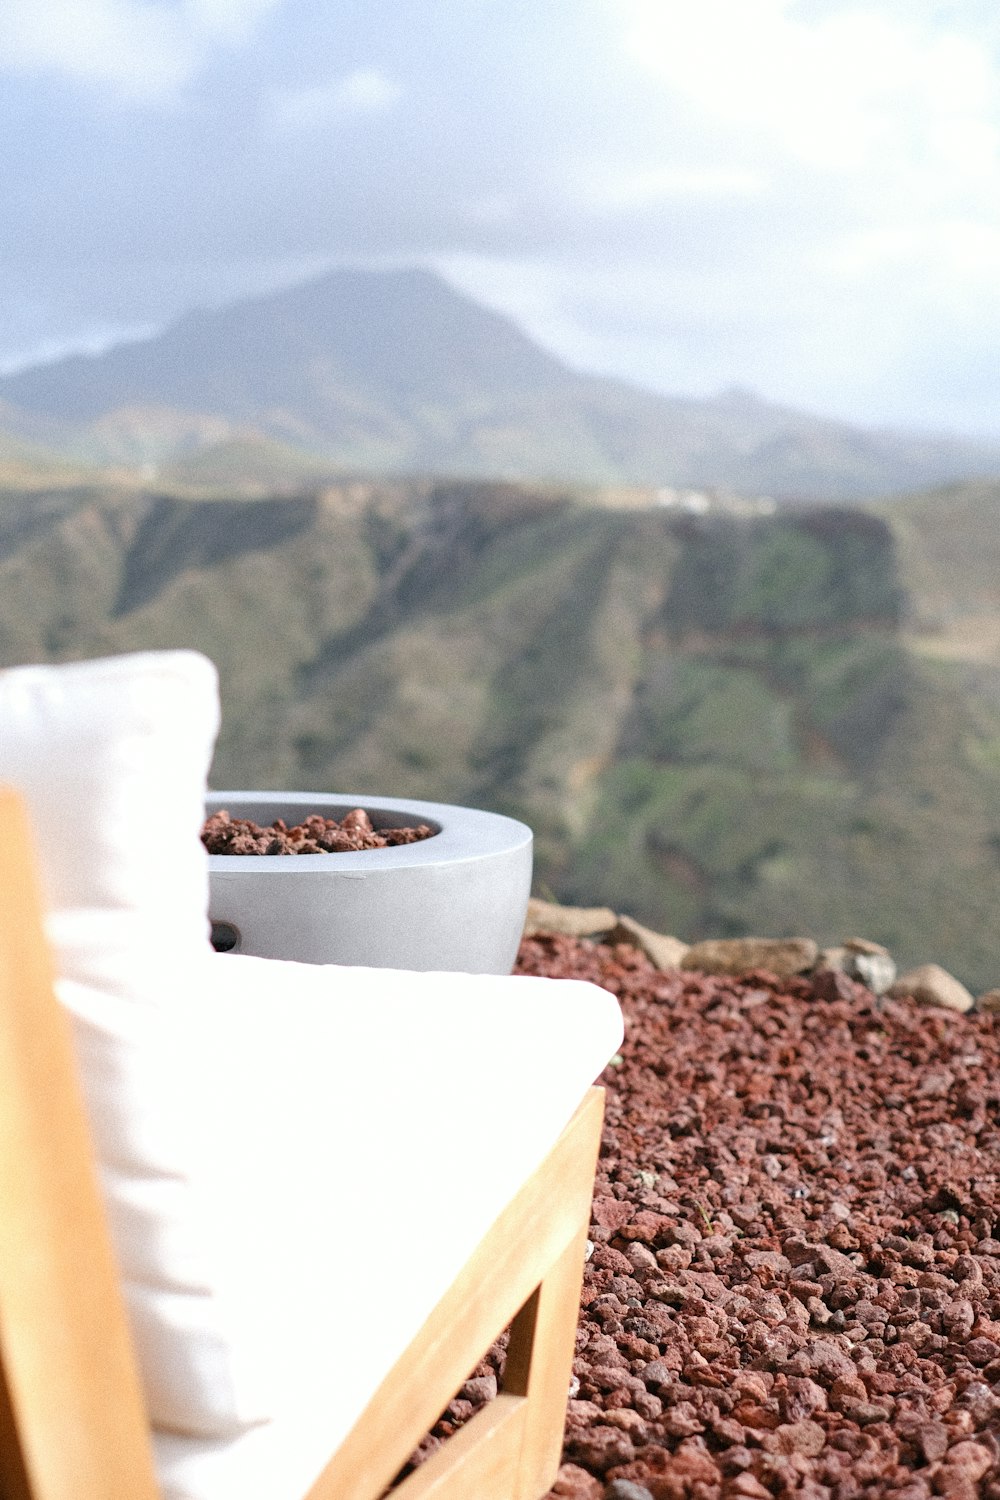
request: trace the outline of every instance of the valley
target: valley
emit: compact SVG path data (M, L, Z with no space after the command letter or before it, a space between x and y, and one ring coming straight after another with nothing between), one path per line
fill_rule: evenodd
M648 495L497 482L349 479L276 495L216 490L200 495L75 476L0 492L0 662L58 660L157 646L195 646L219 665L224 719L212 777L216 786L332 789L475 803L524 818L536 829L536 889L564 900L609 904L679 936L810 933L824 943L857 933L885 943L903 963L937 960L975 989L998 984L1000 821L1000 484L986 482L865 506L782 507L773 515L691 514L652 504Z

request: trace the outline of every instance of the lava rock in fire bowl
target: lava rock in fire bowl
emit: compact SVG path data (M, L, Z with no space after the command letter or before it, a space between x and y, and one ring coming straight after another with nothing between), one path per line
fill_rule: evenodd
M334 794L245 791L212 792L206 802L206 818L225 809L233 819L247 819L266 828L280 818L288 827L301 826L310 815L341 821L355 809L364 808L375 830L430 827L432 835L389 846L330 853L216 854L209 855L210 916L217 949L306 962L420 970L449 970L474 973L509 973L516 957L531 885L532 833L526 825L495 813L447 804Z

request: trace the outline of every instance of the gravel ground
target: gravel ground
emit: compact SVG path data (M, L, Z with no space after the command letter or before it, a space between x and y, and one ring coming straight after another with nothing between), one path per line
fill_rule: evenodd
M519 972L589 978L620 996L628 1027L623 1052L606 1071L607 1119L598 1172L562 1470L550 1500L710 1500L795 1495L803 1500L1000 1498L1000 1240L997 1227L1000 1082L1000 1018L923 1009L907 1001L882 1001L842 974L781 981L762 971L735 979L658 970L635 948L538 935L522 943ZM503 1358L502 1341L491 1351L421 1449L426 1454L494 1393Z
M299 824L289 827L281 817L265 827L249 819L232 817L227 810L221 810L209 816L202 825L201 840L210 855L297 855L356 852L417 842L433 836L433 831L427 823L410 827L374 829L366 810L358 808L350 811L340 821L317 814L309 815Z

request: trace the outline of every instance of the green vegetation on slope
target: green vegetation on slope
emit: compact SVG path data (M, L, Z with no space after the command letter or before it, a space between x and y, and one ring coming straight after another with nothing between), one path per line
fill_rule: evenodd
M886 942L902 961L939 960L977 989L1000 983L1000 486L980 486L875 511L808 510L749 520L584 506L553 487L399 483L393 486L342 484L287 499L191 499L99 486L0 495L0 662L57 659L153 646L186 644L208 652L221 669L224 711L214 784L333 788L481 803L526 818L536 830L538 880L566 899L608 903L680 935L808 932L827 942L855 932Z

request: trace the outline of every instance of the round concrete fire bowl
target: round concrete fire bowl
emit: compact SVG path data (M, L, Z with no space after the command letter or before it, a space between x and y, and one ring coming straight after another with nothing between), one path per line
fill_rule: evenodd
M525 824L497 814L454 805L359 795L219 790L208 795L206 815L222 810L265 826L280 818L291 827L313 813L339 820L353 808L364 807L375 828L432 826L434 835L414 843L365 851L294 855L210 855L210 915L217 949L312 963L497 974L511 972L524 923L532 870L532 832Z

